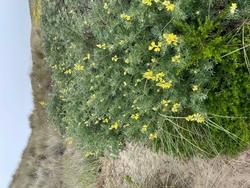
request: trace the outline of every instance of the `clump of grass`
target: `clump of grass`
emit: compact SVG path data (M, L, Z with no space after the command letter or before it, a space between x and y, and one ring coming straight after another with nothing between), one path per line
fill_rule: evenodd
M118 187L129 188L144 188L167 187L190 188L219 188L223 187L227 188L236 187L234 188L246 187L250 185L249 178L249 171L247 170L249 167L248 158L249 152L243 153L237 158L232 160L227 159L221 156L213 159L207 159L196 157L186 160L167 155L160 153L157 154L142 146L129 144L124 151L120 153L117 159L105 158L103 165L102 175L100 179L103 188L114 188Z

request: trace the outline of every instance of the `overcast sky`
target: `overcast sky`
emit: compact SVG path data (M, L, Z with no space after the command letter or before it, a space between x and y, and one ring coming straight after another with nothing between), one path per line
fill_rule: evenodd
M14 172L17 167L23 150L26 145L30 132L28 120L28 117L32 109L32 105L31 86L29 78L29 74L31 67L30 33L31 27L28 4L28 0L0 0L0 188L7 188Z

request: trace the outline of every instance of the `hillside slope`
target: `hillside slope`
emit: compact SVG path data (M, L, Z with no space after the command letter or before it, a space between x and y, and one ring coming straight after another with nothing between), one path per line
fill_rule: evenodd
M45 102L48 96L51 87L50 80L50 72L44 60L44 56L42 50L41 50L39 21L39 1L35 0L30 0L30 8L32 15L32 28L31 37L32 59L33 63L31 77L33 93L34 109L30 117L30 126L32 130L27 146L22 155L22 159L10 185L10 188L36 188L40 187L55 188L72 187L66 184L68 178L71 185L74 184L73 180L77 181L77 176L74 176L74 178L64 177L65 173L68 177L70 173L74 174L75 170L79 172L80 167L69 165L70 160L66 158L72 157L69 159L79 158L79 154L73 151L76 151L72 147L67 149L62 139L55 130L51 128L47 120L47 115L45 109ZM67 173L64 172L64 166L67 166ZM77 164L81 164L81 160L78 160Z

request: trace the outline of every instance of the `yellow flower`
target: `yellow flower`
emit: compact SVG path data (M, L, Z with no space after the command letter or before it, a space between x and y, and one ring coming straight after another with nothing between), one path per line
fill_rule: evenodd
M114 125L113 123L109 129L111 130L115 129L115 130L119 128L119 126L118 122L115 122Z
M74 67L75 70L78 71L83 71L84 70L84 66L80 64L75 64Z
M162 44L162 42L158 42L158 43L157 45L154 41L152 42L151 42L150 46L148 48L149 51L154 50L156 52L160 52Z
M176 113L176 111L177 113L181 105L179 103L175 103L172 108L172 110L171 108L172 112Z
M104 3L103 9L104 8L106 10L109 8L107 3Z
M124 63L129 64L129 59L127 57L124 62Z
M194 120L199 123L204 123L205 121L205 119L201 114L197 113L195 114L194 115Z
M96 47L101 48L102 48L102 44L97 44Z
M167 107L171 101L169 100L165 100L164 98L161 102L161 105L165 107Z
M119 58L118 59L117 55L116 55L112 57L112 61L115 62L117 62Z
M45 102L44 101L40 101L39 103L43 108L45 106Z
M120 40L119 43L119 45L123 45L127 42L124 40Z
M84 156L87 158L94 156L95 156L95 153L90 151L86 152Z
M157 133L151 133L149 136L150 141L151 140L153 140L157 139Z
M196 114L190 115L184 118L188 121L196 121L198 123L204 123L205 121L205 117L203 116L199 113L194 113Z
M151 58L151 62L154 63L158 62L157 61L156 58Z
M154 41L152 42L151 43L148 49L149 51L150 49L150 51L154 49L155 45L156 45Z
M131 21L132 17L131 19L131 16L128 15L123 13L123 14L120 15L120 17L126 21Z
M199 86L197 85L193 85L192 88L193 91L198 91L199 90Z
M159 82L163 81L163 77L166 75L162 72L159 72L161 73L157 73L155 76L155 80L157 81L161 81Z
M176 35L172 33L168 34L167 33L163 34L163 37L168 45L175 44L173 45L177 45L178 38L177 35Z
M148 127L149 126L145 124L145 125L142 126L141 131L143 133L147 132Z
M176 55L172 57L172 62L175 63L180 63L181 56L180 55Z
M131 119L136 120L137 120L141 117L140 116L137 112L136 114L132 114L131 117Z
M236 3L232 3L230 7L230 13L233 14L235 13L237 8L237 4Z
M190 115L186 117L185 116L186 121L193 121L193 117L194 116Z
M167 10L168 11L173 12L175 8L175 5L169 1L167 0L165 0L162 4L164 5Z
M109 119L107 118L106 117L103 121L103 123L109 123Z
M89 60L91 58L91 54L89 53L87 53L85 57L84 56L83 60Z
M154 0L142 0L142 3L146 5L151 6L153 1Z
M67 137L65 141L67 145L72 145L73 143L73 138L72 137L68 137L68 139Z
M60 95L59 97L62 101L66 101L66 100L63 95Z
M52 68L54 69L58 69L58 65L56 64L57 65L53 65Z
M154 80L155 79L154 74L152 70L148 70L148 71L144 73L143 77L149 80Z
M107 45L104 43L102 44L97 44L96 46L101 49L107 49Z
M168 89L172 87L172 81L171 80L169 81L161 80L160 82L156 84L156 86L161 87L163 89Z
M64 73L65 75L72 74L72 70L70 69L66 70Z

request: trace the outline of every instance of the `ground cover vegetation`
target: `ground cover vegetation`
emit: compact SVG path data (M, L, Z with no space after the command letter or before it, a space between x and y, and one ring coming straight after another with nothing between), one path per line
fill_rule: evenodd
M235 1L223 0L218 1L208 0L179 0L175 1L159 0L145 0L121 1L117 0L101 1L90 1L74 0L56 1L44 0L41 5L42 9L41 25L43 46L46 61L50 66L52 74L52 92L47 107L50 119L62 135L66 136L69 144L74 141L86 150L86 157L97 157L104 154L113 155L122 149L127 142L136 142L166 153L181 156L189 156L200 154L211 157L220 153L227 153L234 154L246 147L249 143L250 137L250 109L250 64L249 60L250 34L250 4L248 0Z

